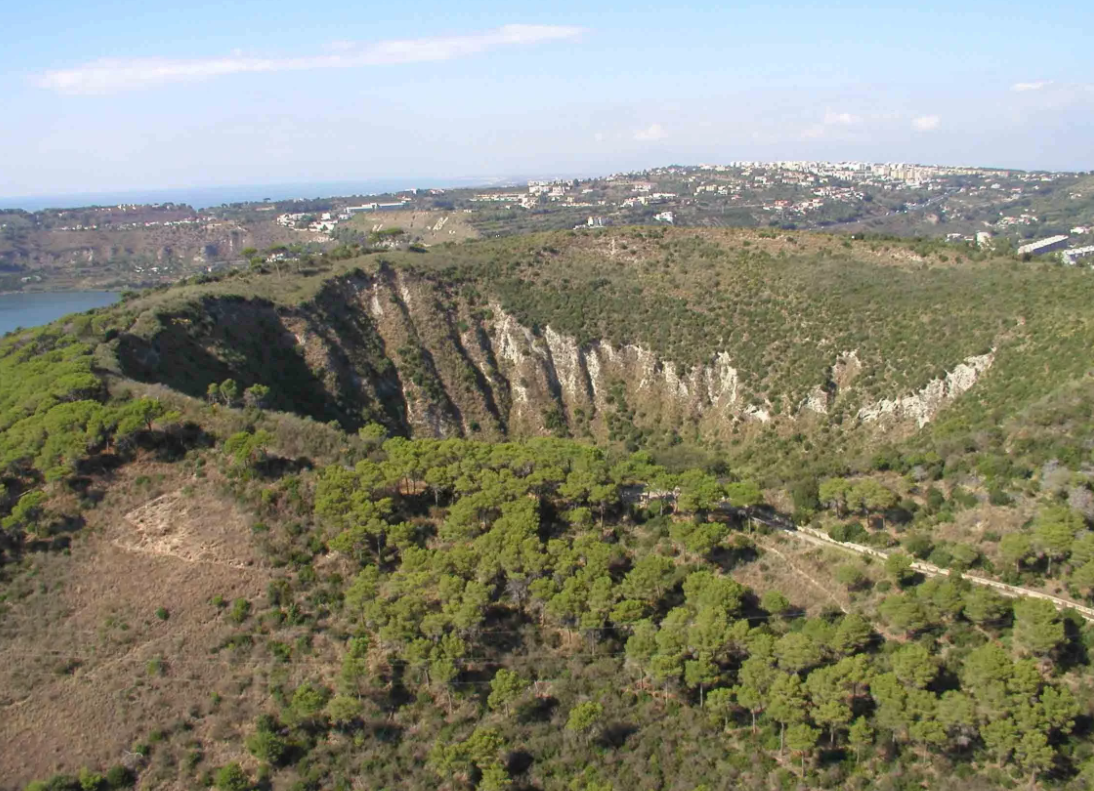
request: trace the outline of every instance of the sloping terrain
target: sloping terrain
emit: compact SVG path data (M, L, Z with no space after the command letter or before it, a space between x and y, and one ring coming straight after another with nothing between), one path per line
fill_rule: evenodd
M681 440L730 443L742 432L806 425L839 431L866 423L905 431L926 425L966 390L988 394L979 409L1012 409L1085 372L1085 352L1094 336L1084 305L1094 296L1094 283L1081 272L922 257L899 245L741 232L635 231L550 235L437 248L428 253L371 255L282 289L279 277L243 277L132 301L125 308L135 319L116 343L121 369L127 376L166 384L196 397L224 378L272 387L271 404L353 429L373 420L402 435L484 437L547 433L668 446Z
M1094 770L1091 626L1078 614L1031 595L1008 600L952 571L1088 605L1094 598L1094 490L1090 281L1082 271L928 257L905 245L762 233L632 230L472 242L406 254L380 253L195 280L0 340L0 740L0 788L13 790L385 788L574 791L689 789L1087 787ZM799 525L817 547L771 530Z
M393 230L400 229L413 241L429 246L446 243L460 242L480 236L471 224L469 214L461 210L383 210L374 212L362 212L355 215L345 227L366 234L390 234Z

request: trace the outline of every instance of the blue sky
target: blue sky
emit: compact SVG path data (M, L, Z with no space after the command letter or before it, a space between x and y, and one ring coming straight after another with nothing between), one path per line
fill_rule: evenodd
M4 87L4 120L0 127L0 196L248 184L402 178L417 179L599 173L673 163L723 162L738 159L863 159L1083 170L1094 169L1094 3L1067 0L1051 3L922 0L907 7L890 3L693 4L690 8L631 2L521 4L464 0L460 3L291 2L246 0L152 4L144 0L48 0L5 7L0 69Z

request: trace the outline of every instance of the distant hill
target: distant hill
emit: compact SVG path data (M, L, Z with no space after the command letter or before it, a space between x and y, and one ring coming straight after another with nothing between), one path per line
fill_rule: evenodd
M435 248L427 253L385 251L302 278L253 274L151 295L126 304L136 324L118 340L118 358L125 374L201 396L208 384L230 377L246 385L277 382L272 397L276 406L355 429L373 419L399 434L484 437L549 433L666 447L683 440L731 442L737 435L818 422L836 431L862 424L918 428L972 385L988 399L967 418L977 424L1000 409L1013 411L1084 373L1091 328L1083 307L1094 294L1094 282L1086 272L992 260L979 253L956 254L948 247L766 231L698 231L636 228L511 238Z
M168 283L192 274L248 264L255 254L285 248L300 256L346 246L402 248L549 231L627 226L809 230L857 236L945 239L958 255L967 255L970 247L989 245L1001 255L1027 241L1060 233L1070 236L1070 246L1094 245L1094 176L908 165L850 165L846 163L740 163L734 166L670 167L608 177L535 182L517 186L410 190L393 195L240 203L193 211L188 205L164 204L0 213L0 290L60 290L138 287ZM406 232L395 237L386 234L396 228Z

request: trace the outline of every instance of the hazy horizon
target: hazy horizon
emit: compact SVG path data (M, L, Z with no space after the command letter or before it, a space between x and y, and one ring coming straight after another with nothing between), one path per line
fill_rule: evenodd
M69 193L14 196L0 196L0 209L22 209L30 211L52 208L76 208L94 205L96 200L111 206L120 202L139 203L184 203L200 209L227 203L258 202L268 199L272 201L340 197L355 195L376 195L415 189L485 186L494 183L508 183L517 179L494 179L488 176L481 184L475 176L465 179L441 179L418 183L411 179L370 179L284 183L220 184L209 185L124 189Z
M728 8L708 2L668 11L656 5L558 3L531 9L474 0L455 18L447 7L431 1L376 11L336 0L321 10L285 3L188 4L184 9L119 0L92 5L62 0L10 9L1 61L7 112L0 143L10 155L0 165L0 194L6 198L244 185L391 180L475 180L490 174L611 173L668 164L752 160L848 160L963 164L1000 163L1011 169L1084 171L1094 168L1094 56L1086 42L1094 7L1073 0L1052 6L975 0L957 7L935 0L911 8L843 3L819 8L797 0L786 5Z
M172 203L187 204L198 210L223 204L300 199L313 199L398 193L414 189L453 189L517 185L539 179L594 179L622 172L640 172L668 167L697 167L701 164L725 165L732 161L759 161L738 159L725 162L661 164L625 171L574 173L539 173L498 176L491 175L444 178L390 178L236 184L213 184L189 186L136 188L67 193L47 193L16 196L0 196L0 210L22 209L28 211L74 208L122 203ZM1006 170L1016 172L1059 172L1080 173L1084 170L1072 171L1016 168L1005 165L949 162L908 162L903 164L977 168L987 170ZM808 160L790 158L764 161L866 161L862 160ZM879 159L877 163L898 161Z

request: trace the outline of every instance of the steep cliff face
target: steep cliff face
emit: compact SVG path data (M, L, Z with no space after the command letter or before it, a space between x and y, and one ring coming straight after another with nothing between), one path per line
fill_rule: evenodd
M605 431L605 418L624 403L635 407L641 424L670 431L692 423L719 432L737 420L754 419L765 411L760 407L743 403L738 397L738 374L726 352L719 353L707 364L686 369L671 361L659 359L651 350L635 345L614 345L605 339L581 346L574 339L546 327L538 337L499 307L493 304L488 328L508 379L512 382L512 424L531 431L542 430L543 404L553 401L562 409L570 425L586 422L593 434Z
M853 351L838 355L831 368L832 375L797 405L748 398L730 349L718 352L704 364L687 367L661 358L645 346L600 340L585 344L548 326L534 331L494 302L473 301L465 294L431 279L383 267L372 275L361 272L328 281L311 301L291 307L254 299L207 297L182 309L146 315L118 343L118 357L127 374L202 396L209 384L232 376L244 387L258 382L272 387L275 408L301 412L320 420L337 420L349 429L376 420L396 432L417 435L499 437L511 434L565 433L603 438L617 434L622 424L657 436L696 430L706 437L727 437L741 424L825 418L835 401L854 399L854 380L862 367ZM921 426L949 402L970 388L992 362L992 354L972 358L919 392L860 406L856 414L861 422L912 421Z

